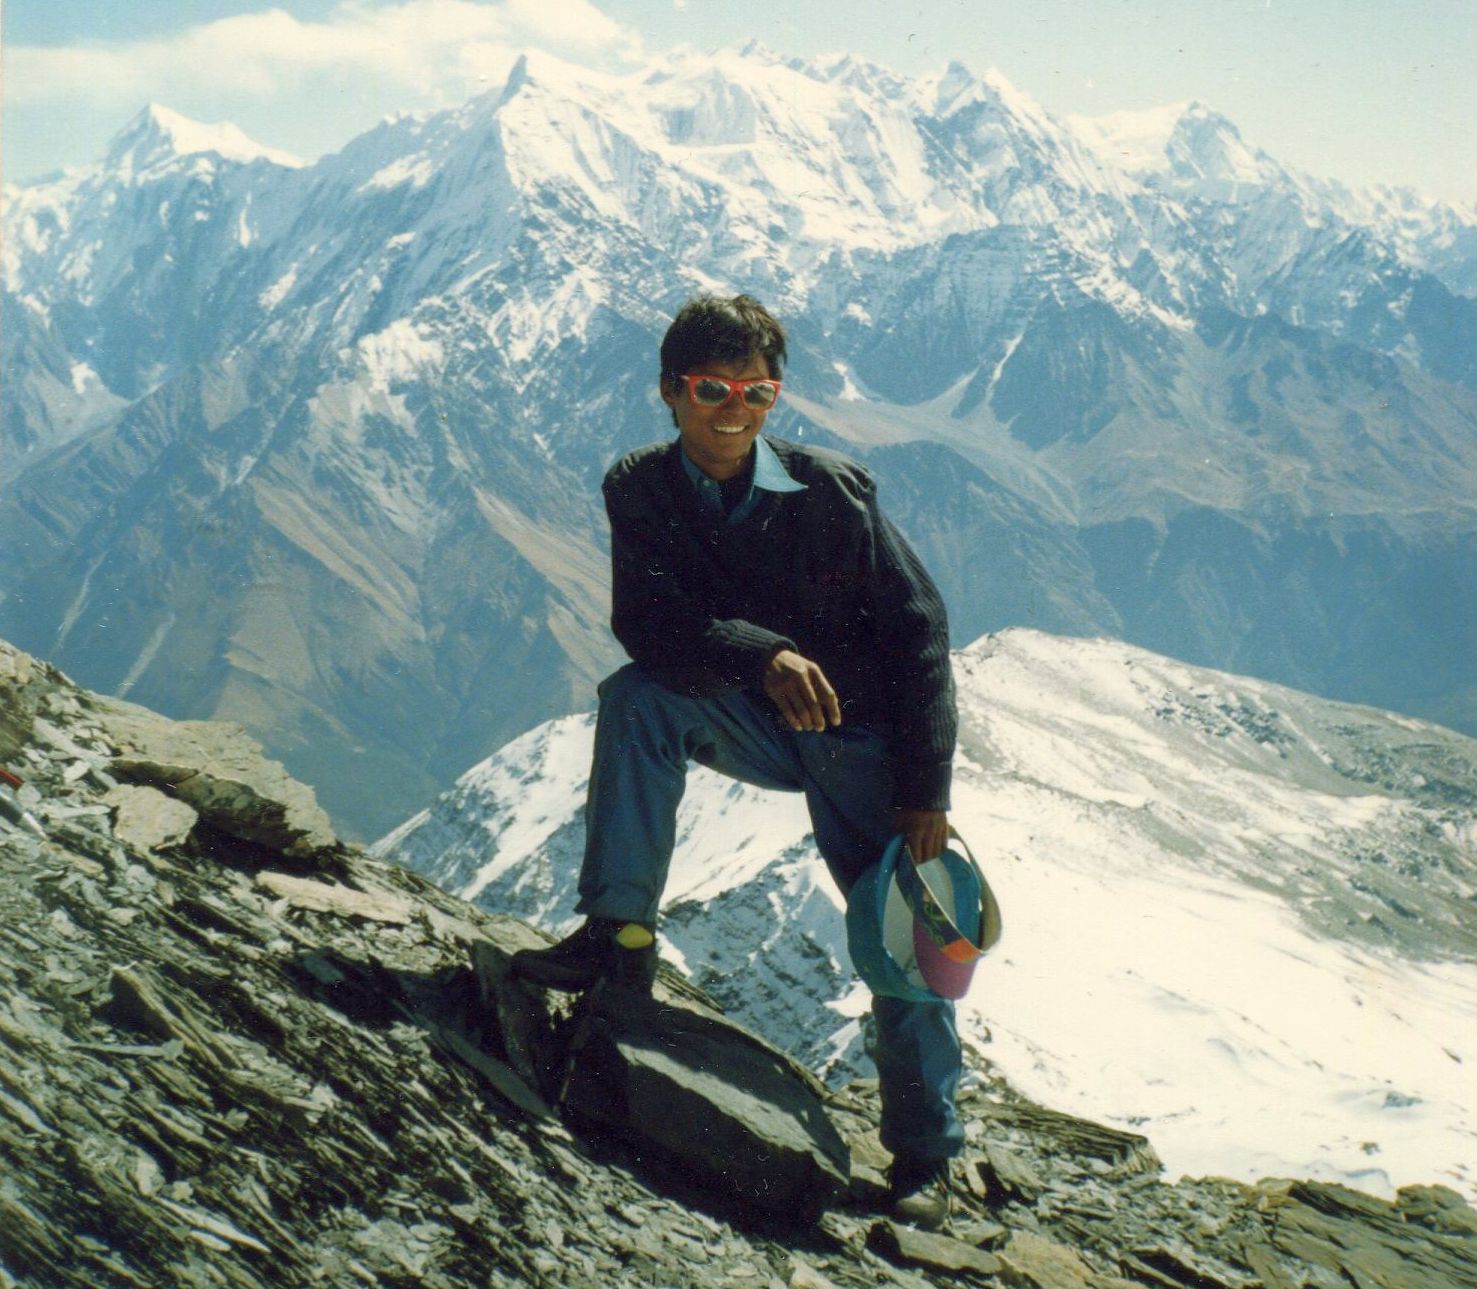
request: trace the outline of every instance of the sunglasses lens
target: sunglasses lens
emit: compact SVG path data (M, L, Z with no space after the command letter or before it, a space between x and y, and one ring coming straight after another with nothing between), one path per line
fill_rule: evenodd
M768 382L758 382L747 385L744 390L743 399L746 405L752 409L761 410L769 408L775 403L778 393L778 386Z
M723 381L707 378L692 380L690 386L692 400L700 405L711 406L719 406L727 400L730 394L729 387Z

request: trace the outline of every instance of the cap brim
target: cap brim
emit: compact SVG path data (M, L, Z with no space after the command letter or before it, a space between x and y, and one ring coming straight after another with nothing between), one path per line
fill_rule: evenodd
M964 997L969 988L978 958L977 953L964 961L958 961L948 956L933 940L925 926L915 919L913 927L913 948L918 971L931 991L943 998L956 999Z
M915 871L926 894L912 928L914 958L920 975L932 992L944 998L958 999L967 992L980 951L976 938L981 922L980 876L976 869L948 852L919 866ZM931 917L920 916L931 905Z

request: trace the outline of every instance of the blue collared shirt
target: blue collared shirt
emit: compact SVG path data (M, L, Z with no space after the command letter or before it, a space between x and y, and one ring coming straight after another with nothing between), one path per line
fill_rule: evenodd
M748 488L744 496L728 515L726 522L731 525L740 522L749 515L757 504L759 490L781 493L805 490L807 486L791 477L785 470L777 455L760 436L754 442L754 463ZM719 514L724 513L720 484L702 472L683 451L681 457L683 467L696 488L701 504Z

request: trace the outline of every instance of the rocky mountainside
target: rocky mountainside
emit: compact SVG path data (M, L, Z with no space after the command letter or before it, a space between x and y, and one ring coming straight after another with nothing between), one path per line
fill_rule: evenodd
M952 814L1005 905L1009 935L961 1006L961 1025L1019 1091L1066 1110L1150 1135L1172 1174L1313 1175L1389 1194L1408 1181L1439 1179L1477 1199L1471 1012L1477 993L1477 742L1434 726L1184 664L1120 644L1009 630L954 654L961 729ZM860 1018L866 1002L849 969L841 914L798 795L765 792L692 769L660 926L664 953L737 1017L837 1083L872 1073ZM513 913L551 931L572 929L593 719L573 716L541 727L465 773L444 795L373 848L488 910Z
M1405 1186L1391 1203L1319 1181L1164 1181L1147 1140L1030 1104L971 1053L978 1077L963 1098L970 1129L952 1232L934 1238L875 1216L879 1184L874 1098L865 1083L827 1095L797 1067L728 1020L669 968L649 1010L549 1001L506 978L506 953L538 936L336 840L310 793L231 726L175 722L78 688L51 667L0 643L0 980L0 1160L0 1284L22 1286L409 1284L434 1286L707 1284L718 1278L795 1288L962 1283L1041 1289L1207 1289L1352 1284L1380 1289L1456 1289L1477 1284L1477 1213L1443 1186Z
M1124 150L1119 131L1059 121L993 71L906 79L849 58L797 63L757 47L712 58L683 54L615 79L531 54L501 89L446 113L392 119L309 167L154 106L128 125L99 166L6 193L0 530L6 537L0 630L98 687L178 715L236 718L320 790L341 825L366 838L386 830L470 764L543 720L589 706L596 679L617 660L605 628L605 533L594 484L616 453L669 432L653 387L656 340L676 303L698 288L753 289L792 326L795 354L774 432L841 445L877 466L883 494L944 584L959 644L1010 624L1128 639L1161 652L1475 729L1477 305L1469 296L1473 213L1338 191L1282 169L1207 108L1186 108Z

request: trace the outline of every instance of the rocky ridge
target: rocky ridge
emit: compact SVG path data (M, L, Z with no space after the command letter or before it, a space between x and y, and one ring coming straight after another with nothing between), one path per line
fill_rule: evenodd
M1345 1286L1424 1289L1477 1285L1477 1214L1445 1187L1407 1186L1392 1203L1313 1181L1164 1181L1149 1141L1028 1103L1001 1083L978 1052L964 1101L971 1142L958 1174L960 1209L949 1236L929 1237L876 1216L882 1164L870 1084L829 1094L783 1055L731 1023L669 967L644 1012L537 994L507 980L506 955L539 933L447 895L422 878L338 842L310 793L229 726L178 723L79 689L54 669L0 642L0 1000L0 1285L691 1285L721 1279L791 1287L955 1283L1065 1289Z

